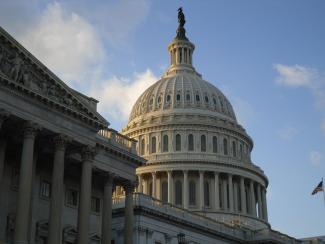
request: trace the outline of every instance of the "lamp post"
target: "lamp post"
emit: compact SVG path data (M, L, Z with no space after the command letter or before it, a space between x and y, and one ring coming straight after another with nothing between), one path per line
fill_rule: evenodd
M185 244L185 234L181 233L180 232L177 236L178 242L178 244Z

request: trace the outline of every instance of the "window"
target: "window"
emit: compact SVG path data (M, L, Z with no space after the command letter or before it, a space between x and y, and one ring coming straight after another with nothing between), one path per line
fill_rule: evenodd
M178 205L182 205L182 185L181 181L177 180L175 184L175 204Z
M205 135L201 135L201 151L204 152L206 151L206 136Z
M209 99L206 95L205 97L205 102L208 103L209 101Z
M171 96L169 95L166 96L166 101L169 102L170 102Z
M72 189L68 189L66 193L66 204L70 206L77 207L78 205L78 198L79 196L78 191Z
M194 182L193 180L189 182L189 205L193 205L192 206L196 205L196 187L195 180Z
M41 181L40 190L40 197L45 198L50 198L51 196L51 184L47 181L43 180Z
M213 100L214 105L218 104L217 103L216 99L214 97Z
M181 95L179 94L177 94L176 99L178 102L181 100Z
M205 181L204 186L204 205L208 207L210 206L210 186L208 181Z
M159 105L161 102L161 95L160 95L157 100Z
M236 157L237 156L237 152L236 143L234 140L232 143L233 156Z
M145 139L143 139L145 138L141 139L140 148L140 155L144 155L145 153Z
M156 153L156 137L152 137L151 140L151 153Z
M164 135L163 138L163 152L168 152L168 135Z
M92 197L91 200L91 211L96 213L100 213L100 198L96 197Z
M200 96L197 94L195 97L197 102L201 101L200 100Z
M178 134L176 136L176 151L181 151L181 136L182 135Z
M188 137L188 151L194 151L194 139L192 134L189 134Z
M216 136L213 136L213 153L217 153L218 151L218 141Z
M186 94L186 100L189 102L191 99L190 94Z
M162 181L161 190L162 195L161 193L162 199L161 197L162 202L165 202L165 204L168 200L168 184L165 180L163 183Z
M243 155L243 148L242 144L240 144L239 153L240 159L242 159Z
M223 141L223 145L224 155L228 155L228 143L226 138L224 138Z

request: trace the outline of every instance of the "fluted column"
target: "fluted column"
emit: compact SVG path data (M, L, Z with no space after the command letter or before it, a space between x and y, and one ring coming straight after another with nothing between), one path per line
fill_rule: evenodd
M82 165L80 195L79 207L78 218L78 244L89 244L89 221L90 215L91 199L92 177L92 165L93 159L95 155L95 152L94 148L88 146L83 148L81 153L82 159Z
M152 196L153 198L157 198L156 193L156 172L152 172Z
M256 201L254 187L254 183L251 179L250 184L250 198L251 208L250 206L251 210L251 214L255 217L256 217Z
M188 172L189 171L185 170L183 172L183 198L184 208L187 209L188 209L189 196L188 193Z
M233 185L234 193L233 191L234 201L234 211L237 212L238 212L238 208L239 210L238 205L238 186L237 182L234 182Z
M173 201L172 197L173 193L172 195L173 182L172 175L172 171L167 171L168 188L168 203L171 203L172 205Z
M246 198L245 186L244 177L241 177L240 180L240 184L241 200L241 211L244 215L245 214L247 213Z
M126 195L125 198L125 210L124 229L124 244L133 244L133 220L134 216L133 209L133 188L132 184L129 184L124 187Z
M215 186L215 209L217 212L220 208L219 190L219 173L217 172L215 172L215 182L214 180Z
M263 219L262 206L262 202L261 189L260 184L257 184L257 194L258 210L258 217L262 219Z
M228 185L229 201L229 210L232 211L234 210L234 206L233 193L233 189L232 174L228 174Z
M224 210L228 210L228 201L227 186L227 180L225 179L223 179L222 184L223 193L222 191L223 197L223 206L222 206Z
M101 231L102 239L101 244L111 244L112 234L112 198L113 178L113 174L108 174L105 176L104 191L103 200L102 221Z
M28 232L30 223L29 218L30 214L28 210L30 209L31 199L32 178L34 150L35 137L37 132L39 128L35 123L30 122L26 122L24 126L23 137L23 146L21 158L20 174L19 181L19 187L17 207L16 217L15 224L15 237L14 235L15 244L24 244L28 243L29 236Z
M268 221L267 204L266 197L266 190L263 186L262 188L262 197L263 213L263 219L266 221Z
M139 182L138 187L138 191L139 193L143 193L143 183L142 174L139 174L138 177Z
M199 196L200 194L199 201L199 209L204 209L204 171L199 171Z
M58 135L53 139L54 145L54 157L52 175L51 193L50 210L48 238L48 244L56 244L62 242L62 213L64 194L64 162L66 147L69 140L66 136L62 135Z

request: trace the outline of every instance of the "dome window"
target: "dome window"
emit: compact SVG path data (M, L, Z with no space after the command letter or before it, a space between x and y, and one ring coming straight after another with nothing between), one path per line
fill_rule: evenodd
M166 96L166 101L169 102L170 102L171 96L169 95Z
M196 101L199 102L200 101L200 97L197 93L196 97Z
M223 141L223 147L224 155L228 155L228 143L226 138L224 138Z
M181 151L181 136L182 135L178 134L176 136L176 151Z
M176 99L178 102L181 100L181 95L179 94L177 94Z
M204 152L206 151L206 136L205 135L201 135L201 151Z
M161 104L161 96L159 96L157 100L159 104L160 102Z
M216 136L213 136L213 153L217 153L218 151L218 141Z
M151 140L151 153L156 153L156 137L152 137Z
M186 100L189 101L191 100L190 94L186 94Z
M193 134L189 134L188 137L188 151L194 151L194 139Z
M206 95L205 97L205 102L208 103L209 101L209 99Z
M213 100L214 105L218 104L217 103L216 99L214 97Z
M233 149L232 147L233 151L233 156L236 157L237 157L237 151L236 142L234 141L233 140L232 145Z
M168 135L164 135L163 138L163 150L161 151L166 152L168 152L168 143L169 145L168 139Z

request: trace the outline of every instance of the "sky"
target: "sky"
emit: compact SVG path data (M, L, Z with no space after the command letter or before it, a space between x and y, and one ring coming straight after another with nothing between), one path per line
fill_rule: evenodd
M182 5L186 18L187 36L196 46L193 58L194 66L204 79L215 85L228 97L234 108L239 123L243 125L254 141L252 160L264 170L269 180L267 197L269 220L273 229L298 238L310 236L325 235L325 204L322 192L311 197L312 191L325 175L325 0L245 0L207 0L203 1L187 0L109 0L105 1L67 0L58 1L38 0L0 0L0 25L65 82L73 88L99 100L98 110L111 124L112 128L120 130L126 125L131 108L137 98L148 87L160 78L169 65L167 46L175 36L177 25L177 9Z

